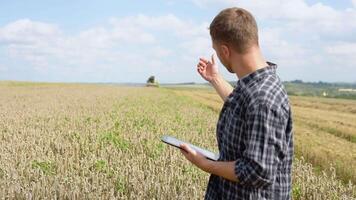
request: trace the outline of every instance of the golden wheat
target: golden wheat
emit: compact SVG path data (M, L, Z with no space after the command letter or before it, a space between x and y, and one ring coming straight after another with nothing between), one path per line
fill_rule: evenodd
M177 150L160 142L160 135L170 134L217 152L215 133L215 128L218 116L216 110L199 102L213 93L209 90L202 90L198 97L188 93L192 96L177 95L175 91L162 88L133 88L99 85L11 83L0 83L0 199L7 199L126 199L202 199L209 175L189 164ZM340 199L352 199L355 195L355 187L351 185L343 185L334 175L316 175L311 166L297 159L294 165L294 185L293 194L296 199L331 199L335 196ZM217 100L213 104L221 107L221 101Z

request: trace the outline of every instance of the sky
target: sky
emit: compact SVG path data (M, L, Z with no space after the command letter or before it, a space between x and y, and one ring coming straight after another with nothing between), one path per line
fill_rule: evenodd
M199 57L210 58L214 52L212 46L208 28L211 21L222 9L235 6L247 9L255 16L259 28L260 46L264 55L267 60L278 64L278 73L282 80L287 81L298 79L306 81L343 82L356 82L356 0L238 0L154 0L150 1L136 0L125 1L121 0L93 0L89 1L79 0L74 1L52 0L20 1L16 0L8 1L0 0L0 80L10 80L60 82L144 82L153 74L160 83L205 82L195 70ZM227 80L237 80L236 75L229 73L220 63L219 70Z

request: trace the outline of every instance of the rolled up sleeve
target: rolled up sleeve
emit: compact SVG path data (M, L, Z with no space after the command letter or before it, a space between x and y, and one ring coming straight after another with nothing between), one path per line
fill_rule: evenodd
M235 171L236 176L240 184L247 185L258 188L259 187L263 187L273 183L278 164L284 157L286 154L286 149L284 129L283 125L285 120L284 113L280 110L272 108L267 105L258 105L251 108L246 117L245 128L246 126L243 145L244 144L245 148L242 154L242 157L236 160Z

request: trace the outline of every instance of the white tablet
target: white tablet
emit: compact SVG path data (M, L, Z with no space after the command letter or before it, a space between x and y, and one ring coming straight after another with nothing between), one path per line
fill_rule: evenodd
M170 136L165 135L160 139L165 143L171 145L175 147L180 148L180 145L184 143L190 146L191 148L205 156L207 158L214 161L217 161L219 157L219 154L216 154L212 152L201 148L186 142L182 141Z

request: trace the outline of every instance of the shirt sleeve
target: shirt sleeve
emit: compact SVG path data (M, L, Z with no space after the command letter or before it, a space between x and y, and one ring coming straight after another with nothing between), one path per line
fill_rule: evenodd
M273 183L278 164L286 155L285 129L286 123L285 115L282 111L270 108L266 105L257 105L248 112L246 120L244 142L245 148L241 158L236 160L235 171L236 176L240 184L247 185L258 188L259 187L263 187Z

